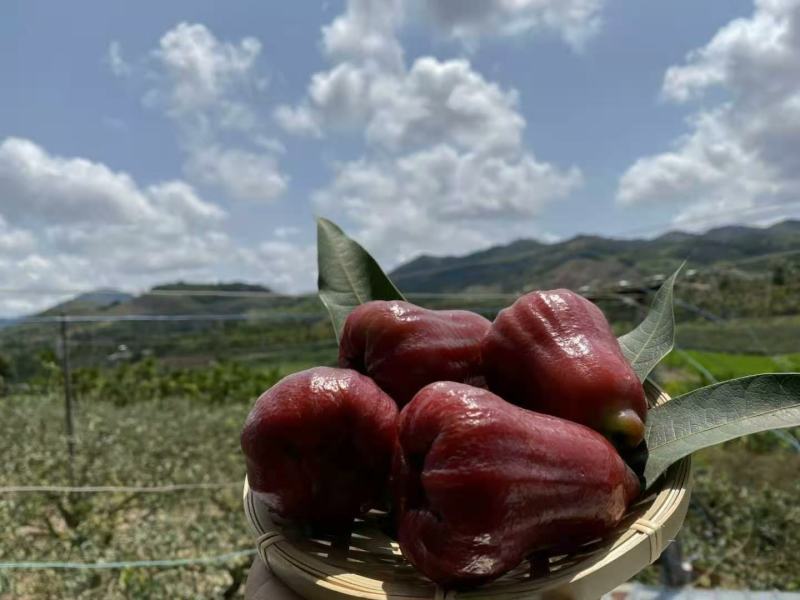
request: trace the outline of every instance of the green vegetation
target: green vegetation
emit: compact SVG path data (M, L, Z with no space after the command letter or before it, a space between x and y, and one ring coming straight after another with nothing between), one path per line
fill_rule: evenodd
M665 358L654 371L654 378L670 395L676 396L713 383L759 373L800 372L800 354L766 356L753 354L734 354L677 349ZM800 428L795 428L782 435L777 435L772 432L761 433L734 440L725 444L724 448L743 448L757 453L800 448ZM790 442L793 436L795 443Z
M674 396L716 382L758 373L779 372L800 372L800 353L768 356L756 354L739 354L677 349L668 355L656 369L655 378L662 383L667 392Z
M797 568L797 557L800 550L800 508L797 503L800 487L797 474L800 469L800 455L788 449L776 448L761 452L750 449L748 445L728 444L696 453L693 458L693 475L694 483L689 513L679 536L684 558L691 562L693 569L693 586L717 588L796 591L800 590L800 573ZM636 576L638 581L653 584L660 583L659 567L655 564Z
M234 362L213 363L202 369L181 369L167 368L150 357L136 363L124 364L116 368L103 371L96 368L80 369L74 373L73 388L81 399L90 402L110 402L118 406L179 398L187 398L196 403L225 405L246 400L252 400L279 380L286 371L282 367L257 368Z
M16 394L0 399L4 418L0 422L0 452L5 457L0 486L53 485L147 486L177 484L226 484L217 489L196 489L165 493L0 493L0 519L4 532L0 544L1 561L29 561L96 562L207 557L254 547L241 511L241 492L244 470L238 443L240 429L254 398L286 374L311 366L308 360L257 365L243 362L212 362L204 368L175 368L151 357L106 368L77 368L71 375L77 399L75 461L69 462L64 427L62 377L52 355L44 354L34 379L37 394ZM91 571L54 571L0 570L0 598L35 597L102 598L195 597L240 597L252 556L231 559L218 564L165 568L137 568Z
M699 321L681 320L678 314L677 342L680 347L736 354L758 354L766 356L794 353L800 351L800 316L779 316L755 318L733 319L722 321Z
M234 482L230 487L159 494L79 494L33 493L0 495L0 519L5 533L0 542L0 556L7 561L98 561L200 557L253 547L241 510L239 481L244 477L237 436L254 396L287 372L307 367L310 362L252 364L220 361L206 368L174 368L149 358L104 369L77 369L73 376L78 399L74 485L145 485ZM800 513L797 509L799 455L778 437L763 433L697 454L694 499L681 537L685 556L693 561L697 585L797 590L800 582L793 560L800 550ZM222 564L175 568L141 568L95 571L0 571L0 598L25 597L113 598L180 597L241 597L250 557L238 557ZM53 364L41 368L53 375L38 394L2 397L4 419L0 420L0 450L7 459L0 477L0 485L66 485L71 484L63 428L63 405L57 368ZM800 354L773 357L689 351L672 353L658 368L655 375L673 394L707 383L697 364L714 377L731 378L759 371L781 370L778 364L800 367ZM657 582L659 573L654 566L640 575L642 581Z
M698 275L714 274L719 280L718 285L731 301L738 301L731 293L741 280L758 281L779 288L791 287L797 291L797 274L800 269L800 221L785 221L769 228L725 227L697 235L673 232L651 240L637 239L612 239L595 236L581 236L549 245L532 240L522 240L459 257L439 257L423 256L397 268L389 275L401 290L421 292L488 291L518 291L528 289L545 289L557 287L607 289L609 285L623 280L639 285L658 274L665 276L674 271L682 261L688 260L687 271L698 270ZM796 299L788 295L789 303L796 308Z
M254 546L246 528L241 507L241 484L244 474L237 436L250 405L245 400L221 406L201 406L187 397L118 406L110 403L79 403L74 485L143 485L234 482L223 489L185 491L159 494L76 494L32 493L0 495L0 555L4 561L66 561L87 562L211 556ZM158 569L153 568L92 571L0 571L0 598L87 598L242 597L242 583L252 558L244 557L216 565ZM3 417L0 421L0 450L4 458L0 485L70 485L63 427L62 398L52 395L3 398Z

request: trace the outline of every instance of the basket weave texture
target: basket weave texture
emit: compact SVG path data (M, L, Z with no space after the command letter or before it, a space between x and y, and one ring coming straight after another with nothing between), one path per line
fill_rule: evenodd
M396 542L384 533L385 515L374 511L355 522L350 534L338 536L312 536L306 531L283 522L250 492L246 479L244 486L244 508L248 523L256 538L260 557L282 581L307 600L448 600L595 599L629 579L658 558L680 529L688 509L691 487L691 458L685 458L670 467L658 483L631 507L618 527L603 538L587 543L574 554L549 557L545 563L536 565L526 562L492 583L469 591L444 590L423 577L403 557ZM655 406L668 401L670 397L648 382L645 387L650 405Z

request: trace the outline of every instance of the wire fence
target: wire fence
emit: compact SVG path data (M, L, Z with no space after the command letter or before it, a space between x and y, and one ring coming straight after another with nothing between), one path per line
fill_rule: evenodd
M0 487L0 494L35 493L108 493L114 494L125 493L141 494L146 493L170 493L183 491L212 490L228 488L242 488L242 481L233 481L235 482L173 484L145 486L69 486L45 485L11 486Z
M254 549L244 549L216 555L190 558L178 558L124 561L114 561L89 563L79 562L47 561L22 561L0 562L0 570L43 570L47 569L68 570L101 570L143 568L170 568L225 563L237 558L255 556L258 552Z

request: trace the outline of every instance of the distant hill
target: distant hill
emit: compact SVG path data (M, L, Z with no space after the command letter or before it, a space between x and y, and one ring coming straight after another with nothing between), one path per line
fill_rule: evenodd
M327 364L335 346L330 324L317 296L291 297L274 294L265 286L239 282L218 284L177 282L159 285L137 296L111 290L100 290L78 296L35 315L0 321L0 356L11 363L12 381L23 382L45 377L62 343L59 320L39 317L78 316L65 326L69 341L71 365L75 368L108 366L150 356L174 367L207 365L212 361L242 360L262 364L266 361L304 361L314 359Z
M263 296L271 293L270 288L262 285L239 282L223 283L199 283L179 281L157 285L147 292L139 295L135 295L115 290L98 290L82 294L45 310L33 316L52 316L61 314L74 315L87 315L120 316L134 314L171 314L245 313L262 307L272 299Z
M224 292L256 292L271 293L271 289L263 285L240 282L220 283L213 284L203 283L195 283L179 281L180 282L161 284L153 287L152 291L156 292L169 291L185 291L189 292L196 291L206 291L210 290Z
M104 309L117 304L129 301L134 297L131 294L112 289L100 289L81 294L69 300L56 305L46 310L43 314L48 315L58 314L62 313L67 314L77 314L93 310Z
M800 221L788 220L766 228L735 226L716 228L702 234L670 232L653 239L613 239L596 236L581 235L562 242L547 244L532 240L519 240L507 245L494 247L464 256L438 257L424 255L395 269L390 275L399 288L406 292L519 291L524 289L565 287L577 289L583 286L602 286L620 280L638 282L655 275L671 273L684 259L690 268L722 267L734 265L743 272L763 270L764 262L757 259L765 255L784 259L791 256L800 261Z

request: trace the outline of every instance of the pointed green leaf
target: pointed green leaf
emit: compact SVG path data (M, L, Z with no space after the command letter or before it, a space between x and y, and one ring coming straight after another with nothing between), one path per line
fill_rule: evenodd
M402 295L373 258L363 247L349 237L334 223L324 218L317 218L318 286L319 297L329 312L338 341L345 320L350 312L358 305L373 300L404 300Z
M649 454L645 468L644 475L647 488L674 462L698 450L742 436L766 430L800 426L800 373L756 375L719 383L689 392L649 411L647 420L646 439Z
M673 290L675 281L685 263L683 263L662 285L657 292L647 315L637 328L619 338L619 343L624 354L641 380L643 382L652 370L672 349L674 344L675 328L673 305Z

